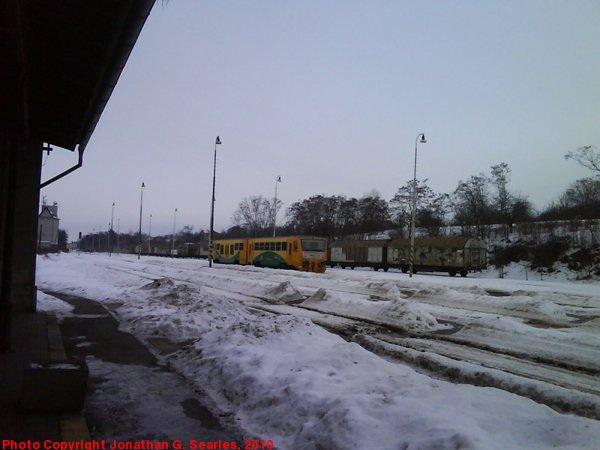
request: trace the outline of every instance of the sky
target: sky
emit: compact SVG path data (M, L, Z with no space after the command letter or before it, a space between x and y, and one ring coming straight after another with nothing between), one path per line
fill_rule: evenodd
M453 192L459 181L489 170L491 165L506 161L512 170L510 190L527 196L539 211L553 201L575 180L591 174L562 155L585 145L600 147L600 2L594 0L466 1L279 1L157 1L85 151L83 167L42 190L41 197L59 204L60 225L72 238L108 227L114 202L114 229L121 232L138 231L141 187L144 182L142 231L157 236L190 224L196 230L209 229L215 137L222 138L217 150L215 229L219 231L232 226L232 216L242 198L257 195L273 198L278 175L277 195L285 207L316 194L360 197L376 189L386 201L413 176L415 143L418 133L425 132L427 143L418 145L417 178L427 178L434 192ZM44 156L43 181L77 163L77 154L57 147L48 157ZM277 223L286 221L281 211Z

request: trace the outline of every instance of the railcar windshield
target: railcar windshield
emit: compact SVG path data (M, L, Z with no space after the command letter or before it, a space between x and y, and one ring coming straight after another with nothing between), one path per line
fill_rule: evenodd
M325 239L303 239L301 240L302 246L302 250L305 251L317 251L321 252L325 251L326 241Z

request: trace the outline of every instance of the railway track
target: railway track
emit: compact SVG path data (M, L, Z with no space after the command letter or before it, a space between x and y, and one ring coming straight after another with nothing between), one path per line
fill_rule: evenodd
M266 281L264 272L245 270L204 271L172 265L166 274L164 264L157 264L157 271L142 270L120 260L111 266L109 270L122 271L147 279L169 277L173 280L241 296L249 307L277 314L292 314L305 317L322 326L381 355L399 360L454 381L501 388L532 399L562 411L600 419L600 362L600 349L589 347L589 359L575 363L565 362L560 354L552 354L551 348L541 357L536 348L511 349L501 345L501 332L495 341L478 342L476 332L461 338L453 333L446 334L426 333L410 334L383 324L346 315L321 311L292 304L274 304L273 300L244 287L258 281L274 285L290 278L290 271L280 278L273 275ZM342 293L362 294L374 301L384 300L380 289L346 287L323 283L313 277L293 277L294 286L306 296L321 287ZM455 312L447 316L461 316L460 311L475 312L482 314L498 314L524 320L540 320L535 315L525 312L482 307L461 303L443 306ZM416 301L440 306L443 300L412 297ZM577 322L564 321L560 325L566 328L577 326ZM460 330L465 324L454 323L454 330ZM555 327L560 324L553 322L545 325ZM561 351L568 353L568 346Z
M453 321L462 310L476 313L493 314L520 319L534 323L539 326L547 325L551 327L567 327L579 325L582 319L592 319L600 316L600 300L597 306L582 306L571 303L565 304L575 308L571 318L555 318L547 315L526 311L510 309L496 305L490 306L479 303L474 304L454 299L447 300L441 297L432 297L419 294L419 289L397 286L404 296L423 303L442 308L437 314L444 320ZM281 276L272 276L268 281L272 283L283 282L293 276L294 287L306 294L310 295L320 288L344 294L358 294L368 296L372 301L385 300L389 290L378 286L354 286L350 287L338 286L323 282L318 278L324 278L334 284L341 284L339 279L327 279L326 274L316 278L300 272L287 271ZM211 278L224 279L229 281L237 275L243 274L239 279L245 282L249 279L256 281L264 281L265 274L261 271L243 270L233 267L223 267L224 274L219 274L212 271ZM180 281L207 286L211 286L211 279L203 279L201 283L194 279L198 277L199 271L195 269L188 269L177 267L180 273L189 272L189 276L170 277ZM164 267L163 261L155 263L159 267ZM154 273L156 277L166 276L164 274ZM464 292L472 294L471 290L467 288ZM221 285L211 287L217 287L221 290ZM388 285L394 283L390 281Z

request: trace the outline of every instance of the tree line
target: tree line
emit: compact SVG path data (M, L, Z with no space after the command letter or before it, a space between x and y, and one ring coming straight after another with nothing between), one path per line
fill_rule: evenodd
M437 193L432 190L427 179L416 180L416 199L415 222L421 233L431 236L438 236L442 228L449 225L472 226L483 236L484 227L491 224L504 224L507 236L515 223L545 220L600 219L600 155L593 146L586 146L565 155L566 159L573 160L592 171L592 175L575 181L549 206L538 213L525 195L511 191L510 185L511 170L508 164L501 162L491 166L488 173L481 173L459 181L456 188L451 193ZM335 239L359 237L384 230L393 230L396 238L408 237L411 222L413 187L413 180L408 180L388 202L376 191L372 191L360 198L348 197L340 195L316 195L294 203L287 208L285 224L277 228L277 234L301 234L322 236ZM225 237L254 237L267 236L272 233L273 219L282 204L261 196L252 196L243 199L231 218L234 226L221 234Z
M486 227L492 224L504 224L507 236L514 224L527 222L600 218L600 155L594 147L586 146L565 155L566 159L575 161L592 172L591 176L573 181L557 199L540 212L536 212L527 196L512 191L510 185L511 170L508 164L501 162L491 166L488 173L481 173L459 181L455 189L448 193L435 193L426 179L417 180L415 222L421 235L439 236L443 227L451 225L474 227L482 237ZM391 230L392 237L405 238L409 236L412 207L413 180L409 180L399 188L389 201L384 200L380 193L374 190L359 198L325 194L315 195L290 205L285 212L285 220L275 229L278 235L302 234L323 236L332 239L359 238L385 230ZM260 196L251 196L241 200L232 217L233 226L216 234L217 238L234 238L270 236L273 231L273 217L282 210L282 202ZM108 251L110 245L112 251L135 252L139 241L138 233L134 232L118 234L113 231L84 235L79 243L82 251ZM151 236L141 233L142 249L169 253L171 248L180 248L191 243L207 243L208 231L202 230L197 232L189 225L173 235Z
M83 235L79 241L79 248L81 251L94 252L113 252L136 253L141 241L141 253L149 253L170 254L172 249L181 249L190 244L206 244L208 240L208 233L203 230L194 233L193 226L187 224L181 230L174 234L158 236L151 236L145 233L140 236L138 232L118 233L113 230L99 232Z

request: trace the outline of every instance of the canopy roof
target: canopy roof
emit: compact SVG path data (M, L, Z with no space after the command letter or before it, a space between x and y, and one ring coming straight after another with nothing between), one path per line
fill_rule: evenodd
M73 151L78 146L83 150L90 138L154 3L154 0L25 0L10 3L20 21L12 26L14 38L22 50L17 66L23 68L26 125L30 136Z

